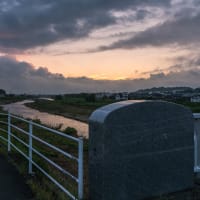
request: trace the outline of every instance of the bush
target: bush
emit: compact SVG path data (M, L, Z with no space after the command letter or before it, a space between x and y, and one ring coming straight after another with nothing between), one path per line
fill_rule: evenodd
M71 127L67 127L63 132L69 135L77 136L77 130L75 128Z
M95 94L88 94L85 99L87 102L95 102L96 98L95 100Z

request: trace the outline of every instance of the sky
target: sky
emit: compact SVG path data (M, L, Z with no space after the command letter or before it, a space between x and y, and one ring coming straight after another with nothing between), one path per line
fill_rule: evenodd
M10 93L51 94L89 92L108 92L133 91L144 88L164 86L168 87L181 86L200 87L200 81L200 0L78 0L0 0L0 87Z

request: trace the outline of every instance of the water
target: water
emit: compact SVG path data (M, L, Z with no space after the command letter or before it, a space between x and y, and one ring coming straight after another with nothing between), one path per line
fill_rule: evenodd
M88 138L88 124L75 120L57 115L47 113L38 111L38 110L30 108L24 105L26 103L31 103L35 101L30 100L26 100L24 101L19 102L3 105L2 104L3 110L8 111L13 114L16 115L21 116L25 118L34 119L39 119L41 122L42 123L48 126L49 124L51 127L55 127L59 125L60 124L62 124L61 130L63 130L68 127L72 127L76 129L78 133L78 136L82 136L86 138Z

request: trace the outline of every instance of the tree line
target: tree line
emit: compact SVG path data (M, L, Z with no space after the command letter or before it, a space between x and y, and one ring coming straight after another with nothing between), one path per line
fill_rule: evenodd
M0 89L0 95L6 95L6 91L2 89Z

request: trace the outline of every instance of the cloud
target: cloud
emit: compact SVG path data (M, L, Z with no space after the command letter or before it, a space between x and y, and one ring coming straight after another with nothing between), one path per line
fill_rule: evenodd
M200 43L199 39L200 31L200 10L199 8L200 2L197 0L195 1L190 1L189 0L190 4L178 10L174 9L173 13L171 13L172 17L162 23L158 24L143 31L138 32L131 37L125 39L119 40L115 42L110 45L101 46L93 51L94 52L110 50L117 49L129 49L149 47L159 47L174 46L178 47L189 46L194 48L194 45L198 47Z
M175 63L167 67L163 68L157 67L148 71L145 71L139 74L142 76L147 75L149 75L153 77L154 75L159 76L165 76L165 74L167 74L169 75L171 73L177 74L176 73L180 74L182 71L185 72L195 72L200 70L200 56L198 52L193 52L183 56L178 56L174 58L170 59L169 60Z
M19 53L37 47L41 47L65 40L76 41L83 38L89 38L93 32L103 28L110 27L117 24L125 24L130 22L147 22L143 20L148 18L162 23L156 23L146 29L139 32L136 27L135 31L129 29L128 34L124 29L121 33L114 31L110 34L118 37L116 41L110 45L104 45L94 50L84 51L79 53L90 52L95 52L116 49L126 49L143 48L147 46L153 46L157 47L174 45L178 46L199 44L200 26L200 17L199 0L193 0L189 1L185 0L133 0L110 0L106 1L98 0L89 0L85 1L81 0L48 0L50 1L42 0L27 1L21 0L4 0L0 2L0 51L10 53ZM159 8L166 14L162 16L155 12L154 8ZM66 44L66 53L75 53L68 50ZM128 15L130 11L135 13ZM144 27L148 24L144 23ZM163 18L162 20L157 18Z
M185 86L198 87L200 78L200 68L194 68L190 70L184 70L177 72L170 72L167 74L162 73L158 73L150 74L150 78L115 80L95 80L85 77L72 78L69 77L67 78L60 74L56 74L49 72L47 68L41 67L36 68L32 65L28 63L24 62L18 62L15 58L2 56L0 58L0 88L4 89L10 93L17 93L40 94L56 94L69 93L92 92L105 92L134 91L138 89L153 87L157 86Z
M116 23L116 18L112 15L112 11L122 11L128 9L133 9L139 6L145 7L146 6L153 6L164 7L170 5L170 0L161 1L159 0L123 0L125 1L117 0L109 0L105 1L99 0L89 0L85 1L81 0L47 0L36 0L32 1L16 0L4 0L0 2L0 50L4 52L19 52L28 49L49 44L66 39L72 40L86 37L94 30L111 25ZM146 14L145 10L139 9L137 15L137 20L140 20L144 18Z

